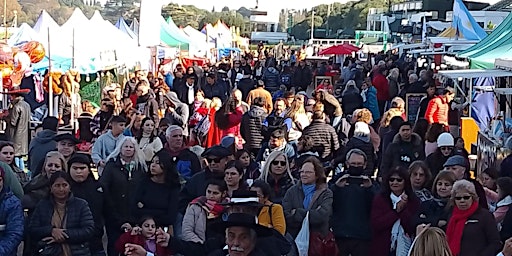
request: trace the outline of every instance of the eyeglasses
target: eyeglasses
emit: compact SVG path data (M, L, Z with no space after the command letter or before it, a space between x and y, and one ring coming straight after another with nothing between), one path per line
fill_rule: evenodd
M213 163L218 163L223 159L219 158L208 158L207 161L208 163L215 162Z
M389 178L389 182L396 182L394 181L398 182L402 182L404 180L401 178Z
M455 200L458 201L459 201L463 199L466 201L472 198L471 196L459 196L457 197L456 195Z
M277 165L286 166L286 161L279 161L275 160L271 162L273 165Z
M448 150L452 150L454 148L452 147L440 147L440 150L444 151Z

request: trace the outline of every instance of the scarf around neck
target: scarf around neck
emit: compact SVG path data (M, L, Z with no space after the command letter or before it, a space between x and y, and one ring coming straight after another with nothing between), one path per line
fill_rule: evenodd
M447 239L450 249L454 256L458 256L460 253L460 246L464 228L468 218L475 213L478 209L478 202L474 201L470 208L466 210L461 210L457 207L454 207L451 218L448 223L446 235L447 235Z
M393 225L391 232L391 242L390 251L396 251L395 255L400 256L405 256L408 252L412 243L412 239L406 234L404 229L401 224L401 220L399 218ZM390 197L393 206L393 210L395 210L399 201L401 201L401 195L397 196L391 192Z
M316 190L316 184L309 184L311 185L302 184L302 189L304 194L304 198L303 203L304 209L308 210L313 196Z

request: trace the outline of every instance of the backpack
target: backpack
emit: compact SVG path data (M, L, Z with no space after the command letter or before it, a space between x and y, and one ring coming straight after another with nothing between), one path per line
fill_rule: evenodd
M211 125L210 117L210 113L208 111L208 114L203 117L196 125L193 129L193 131L196 135L197 138L201 145L201 143L206 140L204 139L206 138Z
M286 118L273 115L274 116L267 116L266 120L267 122L267 126L262 126L262 135L264 136L264 140L267 141L269 140L271 135L274 131L278 129L282 129L283 131L287 130L285 122L284 122Z

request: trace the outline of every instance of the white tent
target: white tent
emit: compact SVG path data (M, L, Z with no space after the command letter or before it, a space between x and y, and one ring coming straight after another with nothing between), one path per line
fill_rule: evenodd
M190 26L188 26L183 29L183 31L191 40L200 51L199 53L201 57L202 57L206 56L209 52L210 49L215 48L215 39L209 36L209 40L207 42L207 37L206 35Z
M24 24L21 24L17 32L10 37L7 42L9 46L17 46L26 42L31 41L36 41L40 40L38 34L26 23L22 23Z

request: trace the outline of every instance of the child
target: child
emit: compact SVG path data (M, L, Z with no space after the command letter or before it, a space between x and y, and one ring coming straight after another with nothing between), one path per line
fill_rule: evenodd
M155 222L152 217L143 217L140 222L138 226L134 227L131 231L126 232L120 236L115 245L116 251L122 254L125 252L125 244L130 243L139 245L143 247L147 252L151 252L155 255L172 255L172 254L169 248L160 246L156 242L156 233L157 227Z
M206 228L208 223L222 216L224 209L223 205L218 204L225 200L227 192L227 186L223 180L211 180L207 182L206 196L201 196L193 200L189 205L185 213L182 226L182 240L195 243L204 244L206 240Z

